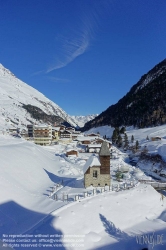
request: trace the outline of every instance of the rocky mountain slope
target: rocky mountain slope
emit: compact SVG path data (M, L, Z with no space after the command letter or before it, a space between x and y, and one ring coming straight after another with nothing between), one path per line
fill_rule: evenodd
M110 125L114 127L119 126L126 125L124 126L129 126L133 125L140 128L151 126L161 125L166 123L166 59L157 65L146 74L142 76L140 80L133 86L127 94L114 105L112 105L93 120L86 123L83 130L87 130L91 128L106 125Z
M37 124L50 122L52 124L56 123L67 122L73 126L77 126L73 118L72 118L62 109L58 105L51 101L38 91L20 80L12 73L1 64L0 65L0 129L15 127L24 127L30 123L35 123Z
M92 120L99 115L95 114L97 115L93 114L92 115L82 116L71 116L71 119L72 117L81 129L82 126L83 128L86 122L87 124L87 122Z

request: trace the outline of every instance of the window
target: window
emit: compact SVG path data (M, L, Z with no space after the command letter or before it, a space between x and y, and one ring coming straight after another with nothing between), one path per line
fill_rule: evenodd
M93 177L96 178L97 178L97 170L94 170L93 173Z

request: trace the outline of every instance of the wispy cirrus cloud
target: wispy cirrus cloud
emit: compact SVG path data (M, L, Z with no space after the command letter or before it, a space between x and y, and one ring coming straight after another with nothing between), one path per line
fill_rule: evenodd
M47 69L46 73L48 73L54 70L56 70L62 68L66 66L73 61L79 56L85 53L85 52L88 48L90 45L90 38L89 34L85 31L83 32L81 32L72 38L65 37L61 36L59 39L60 43L61 41L61 46L60 51L55 63Z
M38 71L31 74L31 76L34 76L39 75L45 72L44 70L40 70L42 71Z
M54 64L53 62L51 66L49 66L46 72L47 73L62 68L66 66L77 58L82 55L89 49L96 34L96 31L98 27L99 23L99 16L101 15L100 10L101 10L100 6L96 6L96 2L92 2L92 5L90 9L89 6L82 6L80 1L79 3L80 5L80 9L83 10L78 19L78 21L77 25L72 26L68 29L68 33L67 31L57 37L56 43L60 46L58 46L58 51L54 60ZM84 4L83 1L82 4Z

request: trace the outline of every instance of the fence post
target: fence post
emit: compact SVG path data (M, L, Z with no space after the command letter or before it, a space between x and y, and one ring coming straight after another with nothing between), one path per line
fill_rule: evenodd
M117 191L119 191L119 184L117 184Z
M96 194L96 190L94 188L93 190L93 195L95 195Z
M75 200L76 202L79 198L79 196L77 195L75 195Z
M53 195L54 200L58 201L56 200L59 200L57 198L57 194L54 193L54 197Z
M88 197L87 196L87 192L84 192L84 198Z

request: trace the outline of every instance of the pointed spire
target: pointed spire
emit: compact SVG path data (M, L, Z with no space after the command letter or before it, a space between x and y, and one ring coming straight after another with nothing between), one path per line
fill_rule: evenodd
M109 148L108 148L106 140L105 142L104 140L100 149L99 155L102 156L110 156Z

